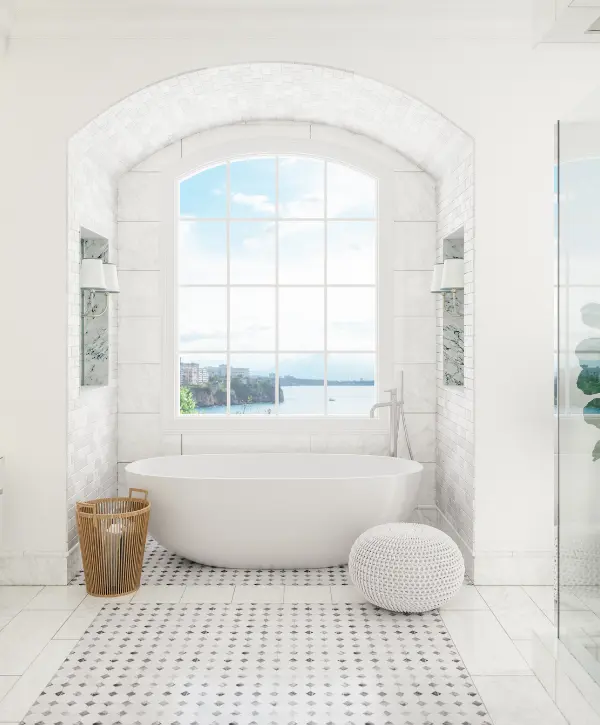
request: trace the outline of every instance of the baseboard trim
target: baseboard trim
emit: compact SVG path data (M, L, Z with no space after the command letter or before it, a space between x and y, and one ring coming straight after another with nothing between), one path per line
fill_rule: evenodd
M68 584L67 565L67 554L63 552L0 552L0 585L64 585Z
M67 555L67 572L68 582L71 582L72 580L83 568L81 556L81 551L79 541L73 546L72 546Z
M437 515L437 527L450 536L457 545L462 553L465 564L465 569L467 577L472 581L474 580L474 565L475 559L473 551L456 530L452 524L440 509L436 505L428 508L434 509Z

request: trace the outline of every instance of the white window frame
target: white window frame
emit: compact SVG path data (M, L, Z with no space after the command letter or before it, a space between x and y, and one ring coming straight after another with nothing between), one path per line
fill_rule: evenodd
M375 432L387 430L386 415L376 417L321 415L263 415L179 416L179 365L176 341L177 319L177 258L179 182L204 168L238 158L262 155L306 155L346 164L375 178L378 184L378 244L376 289L377 293L376 395L378 402L386 398L383 391L393 385L393 275L394 213L394 154L390 151L390 165L382 163L381 154L373 154L366 138L363 149L360 136L349 144L345 134L343 143L298 137L291 127L289 135L271 134L266 123L263 136L256 125L249 134L243 126L227 134L228 140L217 144L209 131L203 144L201 136L195 138L195 151L163 171L161 257L163 301L163 355L162 428L164 433L177 433L199 431L224 432L278 432L282 433Z

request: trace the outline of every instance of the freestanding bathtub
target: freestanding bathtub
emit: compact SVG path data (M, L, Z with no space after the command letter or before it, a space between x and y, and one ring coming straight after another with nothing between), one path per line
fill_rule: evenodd
M350 548L357 536L372 525L408 519L416 505L422 468L421 464L410 460L376 456L347 454L208 454L151 458L129 464L126 469L130 486L148 490L152 506L150 532L168 551L207 565L237 568L307 568L347 564Z

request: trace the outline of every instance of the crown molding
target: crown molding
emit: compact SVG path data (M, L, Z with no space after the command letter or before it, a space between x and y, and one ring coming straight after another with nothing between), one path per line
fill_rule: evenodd
M113 0L85 0L16 0L17 6L12 34L15 39L69 38L96 37L125 39L192 38L222 33L228 28L242 26L248 35L277 34L280 30L337 33L342 28L364 34L381 33L403 39L427 38L476 40L481 39L531 39L530 16L521 1L513 0L506 6L503 2L483 3L479 0L459 0L455 3L439 0L172 0L122 0L118 3Z

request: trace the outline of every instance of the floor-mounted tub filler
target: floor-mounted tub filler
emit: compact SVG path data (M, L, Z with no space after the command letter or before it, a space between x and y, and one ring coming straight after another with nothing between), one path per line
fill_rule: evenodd
M283 568L288 569L326 567L347 563L350 549L355 539L368 528L383 523L408 520L417 502L422 465L415 461L379 456L347 454L268 454L208 454L151 458L129 464L126 469L130 486L147 489L153 506L150 527L151 535L168 550L189 559L212 566L255 569Z

